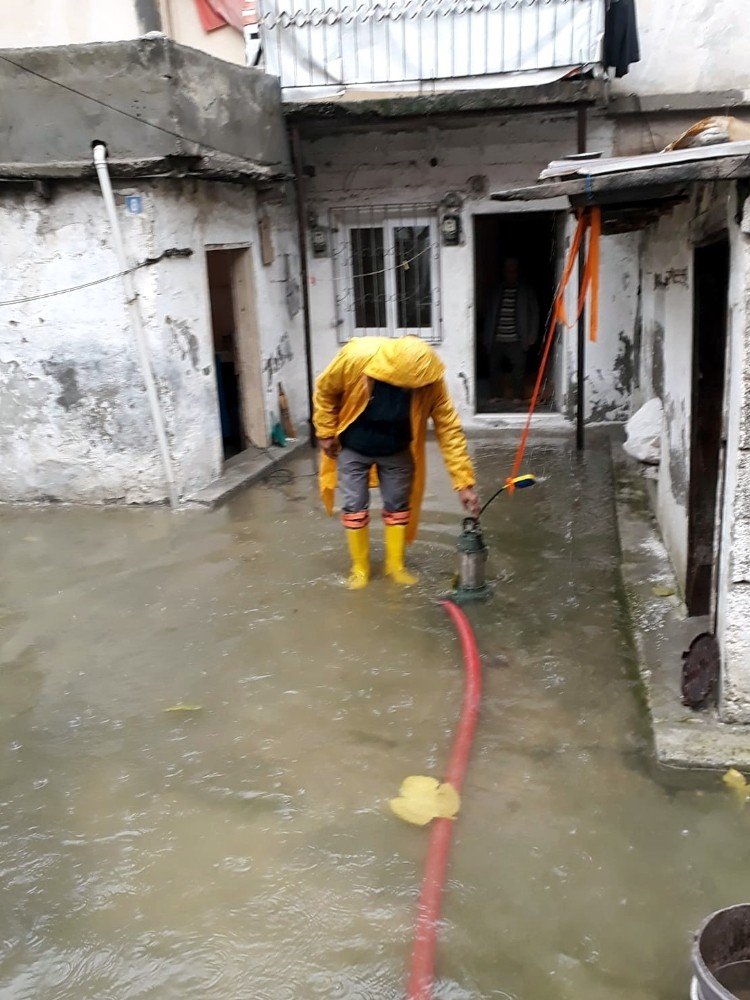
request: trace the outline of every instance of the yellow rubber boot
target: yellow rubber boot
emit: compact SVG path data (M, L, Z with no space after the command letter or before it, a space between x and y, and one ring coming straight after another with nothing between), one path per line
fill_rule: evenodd
M352 563L351 571L347 583L347 587L352 590L359 590L367 586L370 578L370 549L369 526L355 529L346 529L347 540Z
M418 578L407 571L404 564L406 537L406 525L393 525L385 524L384 529L385 553L385 573L396 583L401 586L412 586L418 582Z

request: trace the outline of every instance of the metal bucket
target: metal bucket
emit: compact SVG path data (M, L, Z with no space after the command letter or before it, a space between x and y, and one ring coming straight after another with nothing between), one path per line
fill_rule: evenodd
M691 956L695 976L691 991L691 1000L750 1000L750 904L741 904L713 913L700 927L694 938Z

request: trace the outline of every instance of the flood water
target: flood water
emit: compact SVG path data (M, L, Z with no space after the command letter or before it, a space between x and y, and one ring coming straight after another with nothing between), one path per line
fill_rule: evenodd
M0 999L5 1000L315 1000L390 1000L402 997L427 834L392 817L386 806L407 774L441 775L461 699L460 650L445 612L433 601L449 583L460 513L434 452L422 533L410 556L423 578L417 590L403 593L378 577L364 593L350 593L340 586L346 563L341 527L319 508L310 458L303 457L218 511L172 514L162 509L0 509L2 652L0 656ZM564 441L532 445L528 469L546 477L539 487L496 501L484 519L495 585L492 602L469 610L486 663L484 703L455 837L439 952L439 1000L684 1000L688 996L690 933L711 910L750 898L750 811L742 813L714 775L680 782L656 774L618 592L617 552L606 441L599 439L581 464ZM509 448L483 438L473 443L485 495L509 472ZM380 556L380 528L373 518L374 556Z

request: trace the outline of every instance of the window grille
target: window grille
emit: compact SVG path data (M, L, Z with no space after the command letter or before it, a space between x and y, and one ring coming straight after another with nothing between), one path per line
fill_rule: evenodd
M434 345L441 342L438 221L436 205L399 205L353 209L330 214L338 339L343 343L356 336L373 335L397 337L412 334Z

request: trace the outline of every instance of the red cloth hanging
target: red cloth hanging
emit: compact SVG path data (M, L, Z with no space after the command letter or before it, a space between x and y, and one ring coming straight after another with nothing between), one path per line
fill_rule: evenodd
M204 31L209 32L228 25L232 26L242 33L246 23L251 23L252 12L244 15L243 11L253 6L246 0L195 0L198 15Z

